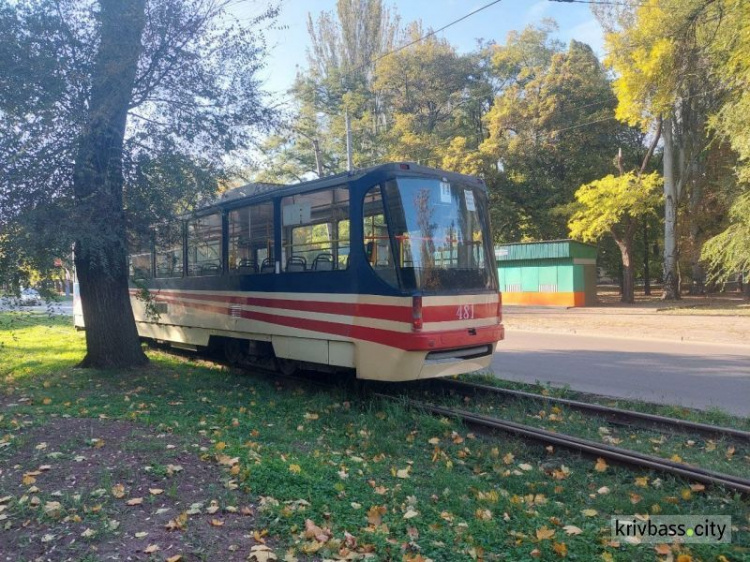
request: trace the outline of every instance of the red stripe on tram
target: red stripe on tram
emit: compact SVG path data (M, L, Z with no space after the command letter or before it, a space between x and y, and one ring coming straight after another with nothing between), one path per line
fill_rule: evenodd
M233 311L226 307L206 304L185 302L173 297L161 296L159 300L176 303L189 308L227 315L238 316L245 319L259 321L299 329L329 334L378 343L408 351L425 351L494 343L503 338L503 327L498 325L473 328L475 335L470 335L466 329L440 332L431 332L415 334L320 320L284 316L275 314L244 310Z

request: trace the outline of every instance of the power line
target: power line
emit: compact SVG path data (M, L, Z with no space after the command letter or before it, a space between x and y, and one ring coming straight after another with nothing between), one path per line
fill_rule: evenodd
M358 71L387 57L423 41L428 38L433 36L466 19L492 6L501 2L503 0L494 0L453 21L436 30L431 31L423 36L397 48L376 57L354 69L352 72Z
M621 2L602 0L547 0L551 2L564 3L576 3L594 5L607 5L629 7L638 7L644 5L641 3L635 3Z

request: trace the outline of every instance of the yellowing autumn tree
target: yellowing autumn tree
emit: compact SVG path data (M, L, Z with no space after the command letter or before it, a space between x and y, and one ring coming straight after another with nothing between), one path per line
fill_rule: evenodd
M575 202L570 209L574 211L568 223L571 237L585 241L597 241L603 236L608 234L612 236L621 252L623 268L623 285L622 302L629 303L634 302L633 243L639 220L654 213L659 203L659 190L662 185L662 178L656 172L639 176L637 172L629 172L618 176L610 175L582 186L575 192Z
M639 125L645 130L656 129L663 133L663 162L665 218L664 253L664 299L679 298L678 251L677 238L677 214L683 194L687 189L691 190L691 215L695 212L701 198L704 154L712 139L707 133L707 117L719 107L725 82L712 69L710 49L723 2L705 0L646 0L636 5L631 24L618 32L608 33L606 37L607 62L617 75L614 86L618 100L617 118L632 125Z

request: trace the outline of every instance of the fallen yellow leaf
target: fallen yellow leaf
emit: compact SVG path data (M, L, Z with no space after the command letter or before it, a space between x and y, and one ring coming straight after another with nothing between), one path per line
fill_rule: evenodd
M48 501L44 506L44 510L45 514L51 517L55 518L59 516L62 510L62 506L60 502L54 501Z
M411 467L408 467L404 469L400 469L395 471L395 475L397 478L404 479L410 478L410 474Z
M387 508L384 506L372 506L368 511L367 515L367 519L368 523L376 527L380 525L382 521L382 516L387 512Z
M538 540L547 540L551 538L555 535L555 530L549 529L546 526L536 530L536 536Z
M605 472L608 467L608 466L605 459L601 457L597 459L595 466L595 470L599 472Z
M269 562L278 560L275 554L268 546L262 544L251 547L250 554L248 560L251 562Z
M133 498L127 501L125 505L131 506L135 506L140 505L144 502L142 497L136 497L138 498Z

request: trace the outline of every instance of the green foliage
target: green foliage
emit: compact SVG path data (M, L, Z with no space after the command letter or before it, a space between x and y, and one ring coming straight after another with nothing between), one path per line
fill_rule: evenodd
M629 221L653 214L660 201L660 188L663 182L661 176L656 172L639 177L634 171L620 176L609 175L603 178L581 186L575 194L576 201L573 207L574 211L568 223L571 237L588 242L599 240L604 234L612 234L616 239L625 237L620 231Z
M726 230L706 242L701 253L701 258L706 261L709 267L709 272L712 278L717 281L727 280L730 276L736 273L750 273L750 192L746 192L737 198L729 212L730 225Z
M485 119L489 136L480 147L490 161L499 162L503 171L495 188L514 204L516 214L507 217L516 227L511 239L547 239L565 237L565 217L550 211L555 207L568 204L579 186L602 176L612 167L612 156L622 147L629 163L634 163L632 155L641 150L642 137L638 132L617 123L612 117L616 102L607 74L588 45L573 41L566 52L554 51L560 46L550 43L545 32L527 30L519 36L510 36L507 46L497 47L493 60L497 69L505 69L510 75L497 77L498 81L506 85L496 98ZM529 42L531 36L538 42L537 46ZM519 58L515 64L509 64L512 58Z
M198 196L216 192L218 182L231 175L229 162L240 162L257 135L273 119L255 78L263 63L264 49L254 26L275 16L276 8L268 8L255 19L241 25L234 19L221 17L231 1L159 0L148 2L136 77L127 105L128 113L123 153L125 219L129 227L138 227L193 205ZM0 160L4 169L0 177L0 279L7 280L18 276L18 267L48 272L54 257L69 254L73 239L95 239L99 230L89 221L74 217L73 179L75 163L80 156L79 142L88 125L101 21L98 1L24 1L0 0Z
M308 30L312 45L308 53L308 71L299 74L291 91L295 102L294 107L285 117L283 126L263 144L268 157L263 169L254 179L262 181L287 182L301 181L317 174L315 143L318 145L323 175L337 174L347 168L345 114L348 110L351 124L354 164L360 168L373 164L382 156L381 134L384 127L382 101L377 97L373 88L374 74L370 61L393 49L399 43L401 33L400 20L396 12L387 8L381 0L337 0L335 13L323 12L315 19L308 14Z
M740 158L741 165L738 171L741 179L750 182L750 3L740 0L724 0L720 5L722 17L721 24L709 46L709 53L717 72L723 79L730 93L721 108L711 119L711 126L729 142Z
M385 118L389 126L384 137L387 147L385 158L395 160L414 160L428 162L434 154L433 164L439 164L439 154L445 149L446 141L453 138L461 133L462 107L468 97L468 88L474 67L471 57L460 56L448 42L432 36L392 55L378 63L374 85L375 92L384 102L387 108ZM407 40L415 41L425 34L421 26L414 24L408 29Z

